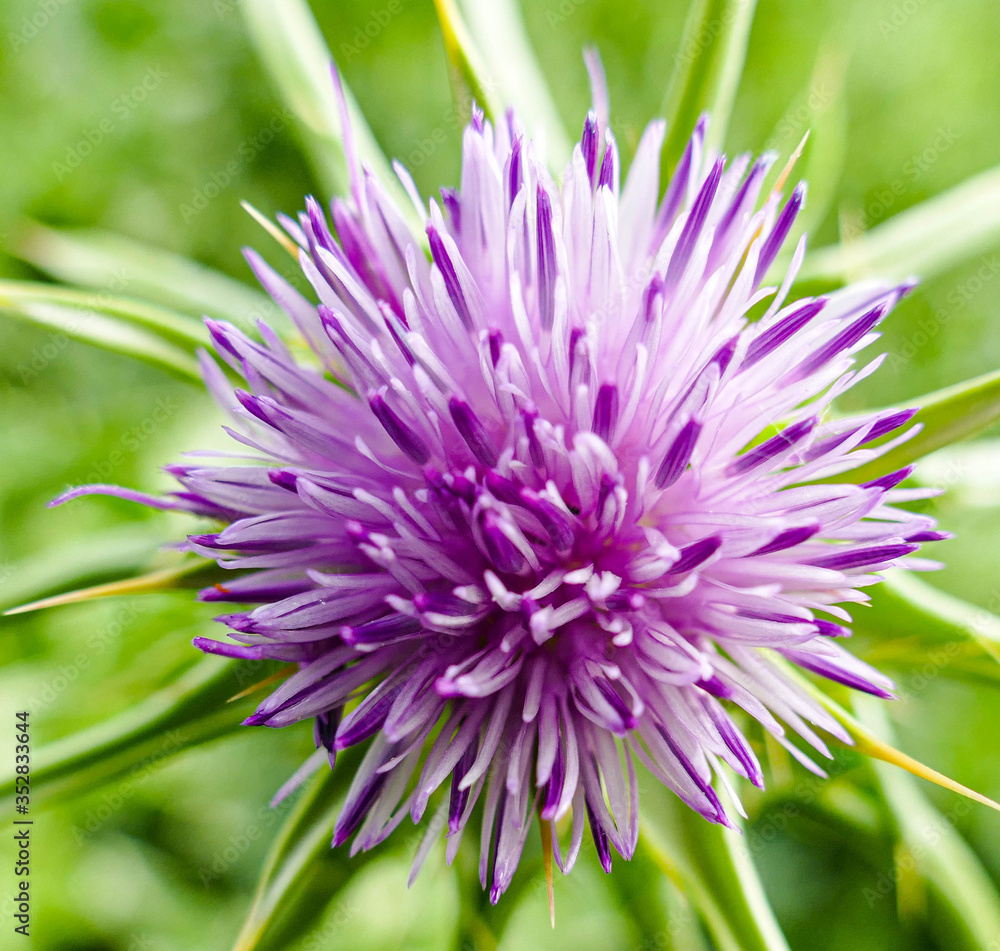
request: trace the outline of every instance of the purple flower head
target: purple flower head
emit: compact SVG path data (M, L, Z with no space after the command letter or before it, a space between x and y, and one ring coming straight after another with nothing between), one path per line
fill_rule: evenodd
M893 506L919 494L897 486L907 472L859 485L835 480L906 438L907 412L834 419L829 404L880 362L856 369L854 357L907 287L857 285L819 299L785 300L805 245L799 244L779 288L764 285L806 194L761 194L768 163L703 154L703 120L661 202L657 172L665 125L651 123L620 187L614 138L589 116L561 185L552 180L512 115L496 126L479 118L465 130L460 187L425 209L427 253L372 174L357 174L350 201L334 200L330 221L316 202L286 227L320 304L311 303L252 252L247 256L260 281L295 323L312 353L299 359L264 325L256 342L225 323L208 322L218 357L246 382L237 393L207 357L205 375L242 448L218 464L171 467L183 490L160 504L220 520L221 530L189 537L190 549L240 572L234 582L203 591L203 599L260 605L222 618L231 640L196 642L210 653L293 662L299 669L261 704L249 722L278 727L314 717L320 755L367 743L333 837L364 850L386 838L408 812L415 822L436 811L429 836L445 834L452 859L475 808L481 809L481 879L494 901L508 887L536 811L563 870L573 866L586 825L608 870L613 850L629 858L638 838L637 760L705 819L729 824L720 795L728 769L761 786L762 771L741 727L753 719L813 769L790 735L828 756L816 727L847 741L836 721L782 674L782 661L878 696L891 697L890 681L839 646L852 618L842 604L868 600L864 588L936 534L932 519ZM565 839L556 823L572 816Z

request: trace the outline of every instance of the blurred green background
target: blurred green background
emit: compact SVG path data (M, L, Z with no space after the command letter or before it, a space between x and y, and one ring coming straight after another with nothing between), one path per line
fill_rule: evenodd
M238 206L244 197L267 213L298 211L304 195L318 190L289 125L265 137L282 108L247 39L238 0L2 0L0 27L0 276L41 277L16 254L30 237L24 221L111 230L250 279L239 248L252 243L270 253L269 240ZM998 23L994 0L879 2L761 0L728 143L729 152L770 146L787 156L809 126L826 127L829 179L812 182L814 246L872 226L1000 161L1000 97L996 96ZM265 852L285 813L267 811L267 801L312 748L310 726L279 732L254 729L142 768L124 796L116 783L60 802L35 816L33 947L62 951L227 949L240 926ZM186 449L217 442L219 422L203 392L151 367L6 319L0 325L0 599L6 607L47 591L72 569L80 584L115 577L153 558L155 546L184 531L180 521L113 499L90 499L50 511L45 503L69 484L104 480L155 491L168 483L158 467ZM896 886L892 838L879 826L868 767L846 754L824 796L851 800L844 808L783 809L780 790L756 803L749 838L769 896L795 950L942 948L933 911ZM6 620L0 628L0 690L5 710L31 709L36 746L123 710L192 661L191 637L211 631L211 612L184 593L92 603ZM386 154L405 161L424 195L457 180L459 144L443 47L430 0L399 0L385 23L386 0L340 0L312 5L329 43ZM590 97L580 49L597 44L609 75L613 126L627 157L660 104L674 61L687 4L652 0L524 0L525 20L567 127L579 129ZM926 283L898 308L884 330L888 364L852 396L855 405L895 402L1000 367L1000 246ZM447 948L458 901L456 881L435 858L411 891L404 888L413 838L404 834L361 869L296 948ZM892 708L903 749L988 795L1000 797L997 692L959 679L907 675L904 700ZM995 610L1000 601L995 448L988 440L972 455L934 459L930 470L952 490L932 506L944 526L959 537L935 550L949 567L929 579L937 586ZM503 948L606 949L668 947L641 936L586 848L577 872L556 882L559 928L549 931L543 892L531 888L515 911ZM932 788L926 792L1000 879L1000 817ZM139 294L135 276L123 270L109 279L109 292ZM228 168L229 183L205 204L197 197ZM864 835L845 828L844 813L854 811ZM3 861L0 901L13 884ZM796 766L791 788L807 778Z

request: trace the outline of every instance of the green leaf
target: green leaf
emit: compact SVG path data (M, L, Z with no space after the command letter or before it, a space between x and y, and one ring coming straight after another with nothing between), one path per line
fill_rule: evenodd
M810 136L801 177L809 183L808 199L791 238L786 246L794 247L793 243L801 233L813 233L823 224L836 198L847 152L848 126L848 107L846 95L846 76L849 56L844 50L836 48L824 48L818 57L809 88L803 91L803 102L811 110Z
M675 67L665 95L663 113L667 121L667 132L661 162L661 180L665 182L677 163L700 115L706 111L712 115L705 142L707 149L719 148L723 145L745 60L757 0L693 0L675 60Z
M806 256L799 279L849 281L872 277L894 281L903 280L915 274L926 279L979 254L995 249L1000 240L1000 165L980 174L937 196L900 213L866 233L835 246L814 251Z
M160 540L150 533L148 525L141 524L88 534L60 545L52 544L40 554L0 566L0 611L64 590L105 581L144 569L156 555Z
M975 853L956 830L950 819L966 814L961 809L968 806L963 800L947 817L933 807L910 776L883 763L874 762L874 771L909 858L927 889L934 906L928 920L939 934L940 946L950 949L976 951L990 946L1000 933L1000 894ZM861 696L855 704L860 720L885 740L892 741L891 731L882 704Z
M187 556L180 559L173 565L155 570L142 575L122 578L100 584L68 591L12 607L2 612L7 616L11 616L71 604L117 596L157 593L183 588L202 587L210 583L211 578L224 578L224 572L215 563L197 556Z
M151 694L144 700L110 719L42 747L32 753L31 795L35 800L86 792L98 784L238 729L241 721L249 714L252 703L244 702L227 705L227 701L245 685L262 676L246 663L215 656L209 656L199 661L172 683ZM0 808L10 808L15 787L15 775L12 765L0 771Z
M531 137L537 141L544 140L549 167L560 174L570 157L572 147L544 76L527 34L518 4L513 0L457 0L468 25L468 31L478 45L491 77L496 77L504 104L513 105Z
M192 355L195 349L207 343L207 334L198 322L188 317L138 301L106 294L21 281L0 280L0 312L64 334L69 337L158 366L182 378L202 383L197 361Z
M631 861L617 863L612 874L607 877L607 884L617 895L618 903L632 924L641 934L644 942L641 947L656 948L660 951L707 951L698 923L697 914L681 888L663 875L649 848L641 847Z
M989 509L998 505L997 474L1000 469L1000 438L990 437L959 443L939 450L922 460L913 477L921 485L931 487L946 487L946 503L949 507L961 510L972 509Z
M23 307L33 304L53 305L65 309L75 309L81 312L80 324L85 323L85 317L92 312L117 319L130 326L150 331L166 341L193 349L206 343L209 337L200 322L187 315L148 303L142 300L79 288L61 287L45 283L14 280L0 280L0 307Z
M338 889L348 882L350 874L364 865L371 853L364 852L350 860L346 849L333 849L331 845L333 828L353 770L350 764L343 763L333 771L325 765L306 787L278 834L267 859L248 913L234 947L234 951L261 951L269 947L287 947L297 934L301 934L335 897Z
M503 104L497 94L501 84L489 71L483 58L454 0L433 0L452 72L452 79L456 99L463 111L467 112L473 99L482 108L488 118L495 120L503 115Z
M774 132L765 144L765 150L776 152L781 157L792 153L805 133L810 134L804 150L800 177L809 184L808 198L784 244L784 251L779 255L765 279L765 283L780 283L788 267L792 252L803 234L812 234L823 224L837 195L847 148L847 106L845 84L848 56L844 49L826 47L820 51L808 84L791 104L776 125ZM768 177L775 180L783 164L778 161Z
M934 451L987 430L1000 419L1000 371L995 371L906 402L921 407L910 424L922 424L921 431L905 442L878 458L846 474L839 474L820 481L838 482L848 478L853 482L867 481L895 471Z
M803 676L799 669L769 649L767 655L772 664L781 670L785 678L795 684L815 699L843 726L853 742L852 748L861 754L895 765L912 774L995 810L1000 812L1000 804L989 798L963 785L890 745L870 730L830 696Z
M640 833L639 848L645 851L661 872L684 893L698 912L719 951L788 951L788 945L777 923L749 853L745 836L707 821L660 786L643 793L644 818Z
M862 633L870 631L876 648L872 659L875 663L887 656L897 661L906 657L914 666L927 665L932 647L943 645L960 645L968 640L977 646L977 655L993 658L989 667L994 682L1000 682L1000 619L989 611L946 593L923 581L911 572L899 569L887 572L871 611L858 612L854 628ZM893 641L909 639L909 650L892 651ZM942 671L954 661L960 662L957 647ZM888 653L877 651L888 640Z
M246 21L252 41L276 89L297 121L305 150L321 185L329 195L345 193L350 185L340 116L330 70L334 61L307 2L303 0L242 0L240 7ZM361 161L371 169L414 227L414 234L423 234L422 224L416 220L412 203L397 180L349 89L343 87L356 149Z
M127 291L148 301L178 310L200 320L204 316L231 321L246 330L252 329L256 318L281 319L281 312L268 296L237 280L187 258L140 243L131 238L97 230L69 230L55 229L28 221L18 231L10 243L13 252L57 280L112 291Z

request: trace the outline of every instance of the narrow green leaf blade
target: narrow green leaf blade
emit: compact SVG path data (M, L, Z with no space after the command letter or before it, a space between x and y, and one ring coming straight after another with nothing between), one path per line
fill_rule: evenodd
M88 534L61 544L50 545L41 554L33 554L16 561L0 565L0 610L74 588L103 582L126 574L137 573L147 567L158 551L160 540L151 534L147 525L141 524Z
M293 919L296 932L304 930L335 897L338 889L348 881L350 874L363 866L370 854L364 852L350 860L345 849L332 849L331 844L334 824L352 772L347 763L334 771L323 763L318 774L307 784L294 808L281 828L268 856L246 919L234 946L234 951L262 951L273 946L285 947L295 935L288 934L288 919ZM322 894L318 895L310 886L319 875L323 880ZM282 943L275 945L275 939L280 938Z
M1000 618L986 610L940 590L922 580L912 572L897 569L887 572L874 605L874 618L867 617L870 612L859 612L854 627L861 631L871 631L876 638L880 632L884 638L886 632L876 630L890 623L893 637L920 636L923 646L918 646L913 659L914 664L927 663L927 645L959 643L967 639L977 645L982 653L1000 662ZM1000 680L1000 665L995 673Z
M643 796L644 819L640 834L640 848L646 850L661 872L683 891L697 910L719 951L788 951L788 946L769 904L749 853L745 836L707 821L661 787Z
M757 0L694 0L690 9L664 101L663 113L667 121L667 132L661 162L661 179L665 181L674 168L699 117L704 112L710 113L711 120L706 139L706 148L720 148L724 142L745 60Z
M913 477L922 485L932 487L947 487L947 504L960 510L991 509L998 504L997 475L1000 470L1000 438L991 436L960 442L944 448L923 459Z
M571 143L527 34L519 7L515 0L458 0L471 35L477 43L492 76L498 77L503 89L504 102L514 107L529 133L537 141L544 139L547 159L551 168L560 173L571 155Z
M157 593L183 588L200 587L206 585L211 577L223 577L222 572L215 563L197 556L188 556L177 560L175 564L137 576L126 577L96 585L72 590L12 607L3 612L7 617L65 605L118 596Z
M454 0L433 0L448 57L453 70L453 81L456 85L456 98L466 112L471 100L475 100L490 119L496 120L503 115L503 103L499 95L500 81L492 74L461 13Z
M816 280L853 281L868 277L900 281L915 274L926 279L966 260L996 249L1000 241L1000 165L982 173L939 195L900 213L866 233L838 245L813 251L805 257L799 281Z
M773 651L768 651L769 658L774 665L780 668L784 676L816 699L845 729L853 742L853 747L857 752L899 767L916 776L920 777L990 808L1000 812L1000 803L963 785L885 742L830 696L803 676L799 669Z
M349 180L342 127L330 70L334 60L306 0L243 0L240 6L249 30L250 37L275 87L298 123L306 154L323 189L329 194L342 194L348 190ZM343 86L355 144L360 160L370 168L415 228L415 233L422 234L422 226L416 221L411 202L400 185L349 89Z
M330 74L333 58L307 3L302 0L245 0L240 7L249 30L250 37L277 91L298 122L308 157L322 186L330 194L346 193L349 186L349 177L343 144L343 134ZM387 165L376 146L374 159L383 175ZM369 147L374 140L359 129L359 144L363 138Z
M934 902L933 915L930 922L939 935L942 947L975 951L987 947L1000 936L1000 894L978 857L945 816L933 807L910 776L876 760L873 765L877 779L903 842ZM878 702L865 697L859 697L855 704L860 720L887 742L893 740L885 712ZM961 801L957 809L969 805Z
M617 896L618 904L643 937L642 947L656 948L660 951L707 951L695 909L681 888L662 873L661 867L654 858L651 848L644 846L639 848L630 861L617 864L607 880L607 885Z
M180 311L198 319L204 316L228 320L245 329L251 329L258 317L273 322L281 319L281 312L268 296L237 280L187 258L108 232L96 230L67 230L50 228L34 222L27 222L18 230L11 243L13 252L57 280L113 292L128 292L150 302Z
M66 310L77 310L80 315L78 323L85 324L89 314L105 315L127 325L147 331L172 344L193 350L208 343L208 335L199 321L187 315L137 299L79 288L63 287L45 283L14 280L0 280L0 307L15 309L37 304L54 306ZM81 327L80 333L86 333L86 327Z
M5 314L101 348L135 358L168 371L181 378L200 383L201 379L198 363L191 353L203 343L196 329L186 333L178 326L153 330L143 318L144 305L136 304L135 310L128 312L129 302L123 302L116 313L100 310L101 303L92 295L39 285L42 290L28 289L19 282L0 281L0 314Z
M39 749L32 754L32 796L38 799L84 792L129 770L154 753L157 760L236 730L253 705L249 700L227 706L227 701L244 686L260 677L259 672L248 673L244 663L210 655L199 661L174 681L118 715ZM12 805L16 778L12 765L0 771L0 809Z
M847 149L847 108L845 82L849 55L842 49L830 45L820 50L808 84L789 106L765 144L765 149L783 157L791 154L805 133L809 134L797 176L809 184L808 198L784 244L784 251L779 255L765 279L767 283L780 283L788 267L792 252L802 234L811 234L823 224L836 197ZM784 163L780 160L771 171L768 179L776 179Z
M984 375L909 401L920 408L910 424L922 424L921 431L905 442L878 458L850 472L849 477L852 482L861 482L876 478L902 468L934 451L984 431L1000 420L1000 370ZM824 480L832 482L843 481L845 473Z

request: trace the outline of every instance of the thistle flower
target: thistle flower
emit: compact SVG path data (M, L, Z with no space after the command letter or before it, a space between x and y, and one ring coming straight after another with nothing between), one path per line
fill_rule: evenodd
M661 199L657 180L664 123L649 124L623 185L616 139L591 112L560 186L552 180L512 115L494 126L477 111L464 134L461 186L425 208L406 172L397 169L427 227L428 255L372 173L355 169L351 199L332 201L332 223L311 197L299 219L281 218L320 304L312 304L251 251L249 264L309 344L310 360L299 360L265 323L257 342L226 323L207 321L217 354L246 384L236 392L214 361L202 359L208 386L235 423L229 433L252 454L168 467L184 488L162 500L105 485L68 493L103 491L221 521L221 531L189 536L188 548L236 571L232 582L201 591L201 599L260 605L222 618L231 640L196 639L201 650L233 657L277 659L299 665L247 722L279 727L314 717L318 756L368 743L332 837L357 851L380 843L409 813L416 823L437 808L414 869L443 830L451 861L477 804L482 804L481 880L495 902L509 885L536 810L562 870L572 867L588 824L603 866L610 871L612 849L630 858L638 830L637 760L706 820L731 825L716 784L740 807L725 770L762 786L762 771L742 727L755 720L809 768L820 771L788 735L829 756L816 727L849 742L840 725L782 672L785 662L881 697L891 697L891 682L838 645L867 586L938 533L931 518L894 507L922 493L897 487L909 469L859 485L838 478L907 438L911 410L834 419L829 403L878 367L879 358L856 370L853 356L877 337L876 326L910 286L863 284L817 298L786 300L805 247L800 240L779 288L765 284L806 197L802 184L786 199L760 191L772 159L707 155L701 121ZM555 823L571 814L571 832L562 842Z

